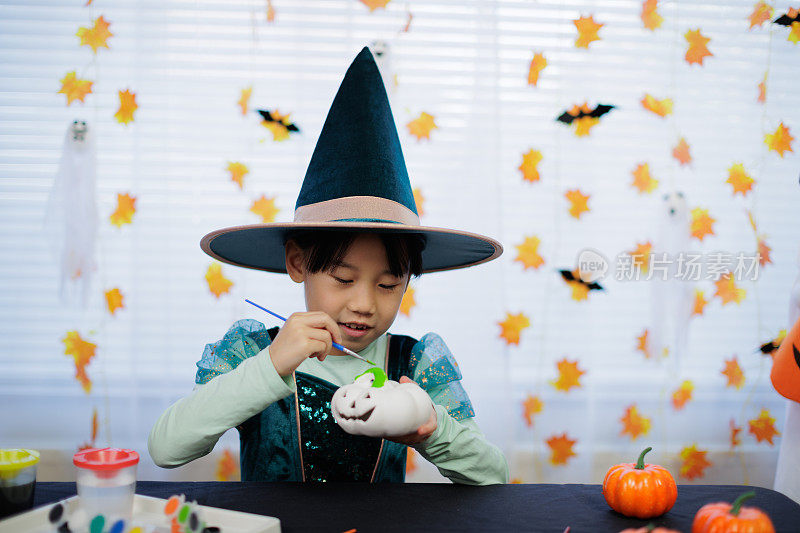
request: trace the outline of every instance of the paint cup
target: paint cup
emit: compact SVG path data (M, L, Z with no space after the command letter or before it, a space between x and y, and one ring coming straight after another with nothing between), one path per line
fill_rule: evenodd
M32 508L35 488L37 464L40 458L38 451L26 449L0 449L0 519Z
M131 520L136 482L136 470L139 459L138 453L132 450L112 448L82 450L74 455L73 461L77 469L77 489L81 507L89 519L97 515L103 515L107 520L118 519Z

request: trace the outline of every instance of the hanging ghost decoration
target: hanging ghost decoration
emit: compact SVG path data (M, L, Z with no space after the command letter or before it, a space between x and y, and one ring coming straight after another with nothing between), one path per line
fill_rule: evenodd
M85 305L88 296L92 274L95 269L94 257L97 228L97 214L95 194L96 166L96 155L93 131L85 120L75 120L69 124L65 133L60 161L47 204L45 219L45 229L53 251L57 254L60 267L60 296L63 301L79 301Z
M387 41L377 40L371 43L369 48L373 55L380 72L388 96L391 99L398 85L397 79L392 66L392 57L390 45Z
M690 243L690 212L685 198L682 192L674 191L664 195L657 216L656 238L651 251L651 303L650 352L656 356L671 355L675 370L679 369L681 361L686 354L688 339L688 330L693 308L693 272L687 264L691 256Z
M415 383L400 383L387 379L385 374L381 369L373 368L356 377L353 383L343 386L336 391L331 401L331 411L336 422L346 433L376 437L394 437L403 436L415 431L431 417L432 401L426 392Z

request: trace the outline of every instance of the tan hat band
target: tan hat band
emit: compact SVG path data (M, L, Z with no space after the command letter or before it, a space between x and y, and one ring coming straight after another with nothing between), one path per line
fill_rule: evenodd
M366 196L351 196L324 201L299 207L295 211L294 222L329 222L343 220L361 220L397 222L403 224L418 226L420 222L418 215L400 203L382 197Z

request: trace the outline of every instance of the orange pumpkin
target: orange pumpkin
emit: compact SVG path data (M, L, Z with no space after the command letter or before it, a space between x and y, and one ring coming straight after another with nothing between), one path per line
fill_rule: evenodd
M754 491L750 491L739 496L732 505L727 502L719 502L707 504L700 508L695 516L692 527L692 533L718 532L776 533L769 516L759 509L754 507L742 507L743 502L756 495Z
M651 518L659 516L670 510L676 502L677 496L677 487L673 477L668 470L658 465L644 464L644 456L653 448L647 447L640 455L636 464L630 463L619 464L611 467L604 478L603 487L603 494L609 506L614 510L626 516L641 518Z

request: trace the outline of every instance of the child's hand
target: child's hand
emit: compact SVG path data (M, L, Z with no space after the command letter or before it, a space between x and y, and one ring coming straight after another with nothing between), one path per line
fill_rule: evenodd
M416 444L424 441L429 438L438 427L436 411L431 404L431 413L428 421L418 428L417 431L400 437L387 437L387 439L401 444L410 445ZM399 383L409 383L414 382L406 376L401 376Z
M292 313L269 346L269 354L275 368L279 375L284 377L290 375L307 357L317 357L321 362L332 349L332 342L342 343L339 327L333 319L326 313L318 311L314 312Z

